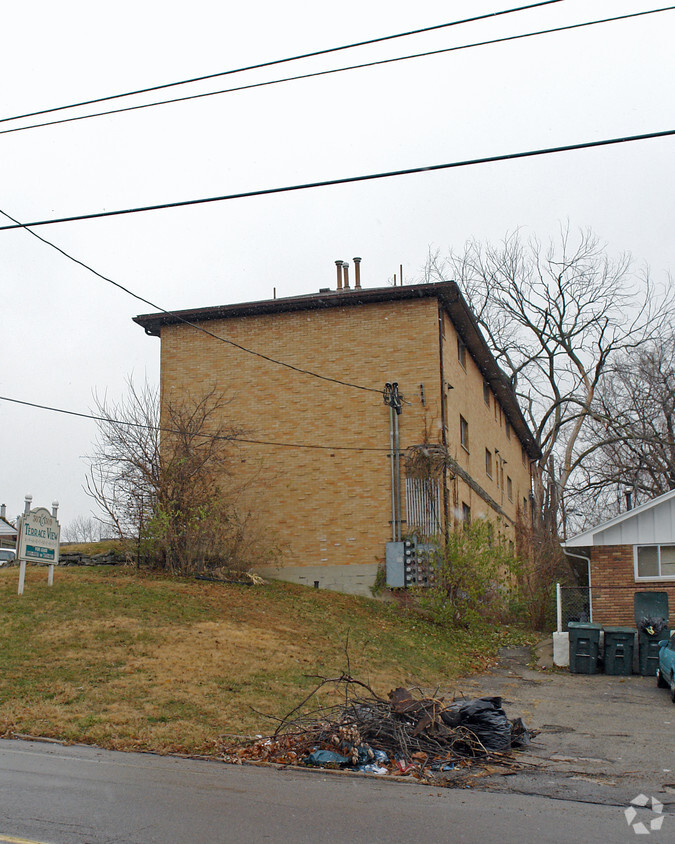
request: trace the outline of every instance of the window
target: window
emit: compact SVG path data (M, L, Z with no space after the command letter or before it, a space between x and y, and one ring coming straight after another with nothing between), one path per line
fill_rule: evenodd
M457 340L458 360L461 366L466 370L466 347L459 337Z
M468 453L469 449L469 429L468 422L460 414L460 444Z
M492 452L487 449L485 451L485 466L487 475L492 478L493 474L493 457Z
M508 419L509 418L505 418L505 431L507 439L511 440L511 425Z
M462 520L466 525L470 524L471 520L471 510L470 506L463 502L462 505Z
M675 578L675 545L636 546L636 560L635 573L637 579L645 578L649 579L660 578Z
M526 451L524 445L521 449L521 455L522 463L525 467L526 465Z
M490 405L490 388L488 384L484 383L483 389L484 395L484 401L487 407L491 406Z
M513 499L513 487L512 480L510 476L507 476L506 488L507 492L507 496L510 501L514 500Z

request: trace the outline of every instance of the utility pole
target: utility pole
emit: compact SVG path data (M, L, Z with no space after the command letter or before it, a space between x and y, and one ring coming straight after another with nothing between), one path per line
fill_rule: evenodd
M383 393L384 403L390 407L390 449L391 471L392 505L392 541L401 542L401 489L399 432L398 417L401 413L403 398L398 389L398 382L386 382Z

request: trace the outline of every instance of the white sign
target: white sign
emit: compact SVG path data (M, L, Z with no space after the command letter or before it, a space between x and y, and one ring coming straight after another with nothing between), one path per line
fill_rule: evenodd
M45 508L37 508L21 516L20 521L17 548L17 555L20 561L44 562L53 565L59 563L60 525L55 517Z

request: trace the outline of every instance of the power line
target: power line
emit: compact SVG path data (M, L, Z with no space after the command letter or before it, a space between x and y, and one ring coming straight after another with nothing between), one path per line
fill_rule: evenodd
M31 117L137 95L249 71L342 51L442 29L528 10L560 2L563 0L542 0L542 1L514 8L488 13L459 20L347 44L256 64L173 82L143 88L119 94L105 96L79 102L0 119L0 123Z
M0 130L0 135L13 133L129 112L170 104L190 101L223 94L233 93L345 72L447 53L561 32L668 11L675 10L675 5L658 9L633 13L510 36L503 37L408 55L297 75L219 90L97 112ZM5 118L9 120L17 118Z
M212 338L259 358L299 373L307 375L332 383L368 392L383 393L379 389L353 383L314 372L288 363L248 348L227 338L212 332L197 323L193 323L181 317L179 313L167 310L134 292L120 283L104 275L89 265L70 254L60 247L33 231L25 224L20 223L8 213L0 209L0 213L12 220L21 228L46 245L54 249L69 260L77 264L95 275L101 279L123 291L135 299L166 315L174 317L177 321L190 327Z
M28 407L109 424L164 433L182 434L181 430L160 426L155 426L137 422L119 420L114 418L70 410L27 401L5 396L0 396L0 401L3 401ZM223 440L263 446L336 451L376 452L387 453L391 450L385 447L369 447L324 445L260 440L235 436L217 435L205 433L201 433L197 436L207 439Z
M641 134L525 151L438 164L328 180L242 192L232 194L158 204L111 211L106 211L56 218L0 226L0 231L111 217L225 201L271 195L382 179L458 168L548 155L667 137L675 135L675 129Z

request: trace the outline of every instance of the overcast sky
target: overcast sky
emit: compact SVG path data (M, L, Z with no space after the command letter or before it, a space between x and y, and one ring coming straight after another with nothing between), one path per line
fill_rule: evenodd
M675 11L645 17L104 117L0 135L0 208L23 222L233 193L672 129ZM674 138L271 196L41 227L35 230L79 259L164 308L188 308L268 298L312 292L335 283L335 259L361 256L363 286L385 286L402 263L407 281L419 276L429 248L458 249L470 238L497 240L518 226L546 240L567 219L572 228L591 227L614 255L626 250L661 283L675 267L673 163ZM520 5L507 0L299 2L156 2L119 0L115 4L43 0L4 6L0 117L7 117L446 22ZM132 316L153 310L78 267L22 230L0 231L0 272L2 300L0 395L86 412L93 408L92 392L120 398L127 376L158 380L159 343L131 321ZM37 506L60 500L62 526L92 510L82 486L95 423L0 402L0 500L14 517L30 491ZM212 90L666 6L642 0L564 0L538 9L113 103L110 107ZM35 121L0 122L0 131Z

